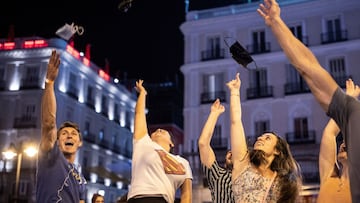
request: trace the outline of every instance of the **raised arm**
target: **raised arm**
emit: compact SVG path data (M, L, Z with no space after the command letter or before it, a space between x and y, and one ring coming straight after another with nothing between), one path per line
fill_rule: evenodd
M210 145L211 139L212 138L215 126L220 115L225 111L225 107L221 104L219 99L216 99L214 103L212 104L210 113L209 114L208 118L203 128L200 136L198 141L200 156L201 163L207 167L208 167L209 169L216 159L216 157L213 150Z
M291 63L305 80L317 100L325 111L327 112L329 104L334 93L338 86L329 73L323 68L321 66L312 52L300 41L296 38L283 21L280 16L280 9L278 3L274 0L264 0L264 4L260 4L260 8L256 11L264 18L265 22L271 29L274 35L287 57Z
M334 166L336 162L336 147L337 149L336 140L336 136L339 134L340 130L339 128L333 119L330 119L323 131L320 147L319 160L319 167L320 183L324 182L331 174L333 172Z
M146 135L148 134L147 124L146 119L145 109L146 105L146 97L147 93L144 87L143 86L143 80L139 80L137 81L136 82L136 89L139 94L138 95L137 103L136 104L135 109L134 128L134 139L136 140L140 139Z
M57 138L56 115L56 100L54 88L54 83L57 77L59 69L60 61L60 57L58 53L54 50L53 50L50 58L48 63L45 84L45 89L42 96L41 109L41 134L40 149L43 151L49 151L53 147L55 143Z
M238 72L235 79L228 82L227 85L230 91L230 120L231 124L230 128L231 142L231 146L233 166L232 175L233 181L238 176L241 171L245 168L249 161L247 153L247 144L246 140L243 126L242 121L242 112L240 98L240 91L241 81Z

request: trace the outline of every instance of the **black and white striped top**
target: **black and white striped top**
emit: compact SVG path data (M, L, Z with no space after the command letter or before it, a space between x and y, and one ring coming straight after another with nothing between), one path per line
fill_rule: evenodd
M211 193L213 203L235 203L234 198L232 190L231 177L231 171L227 170L223 168L218 165L217 161L214 161L214 162L211 167L212 168L209 168L203 165L203 171L207 179Z

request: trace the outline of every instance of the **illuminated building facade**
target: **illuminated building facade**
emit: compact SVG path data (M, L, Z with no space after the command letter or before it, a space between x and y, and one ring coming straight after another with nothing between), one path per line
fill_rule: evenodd
M88 182L87 193L87 203L94 192L105 192L106 202L115 202L115 199L126 192L130 180L132 145L133 118L136 99L135 93L131 92L122 85L115 83L111 77L103 70L91 62L88 58L61 39L56 38L46 39L36 37L34 38L17 38L11 42L0 39L0 103L2 111L0 115L0 148L3 152L11 143L34 142L39 143L40 135L40 109L41 99L45 80L47 65L52 49L56 49L61 58L61 63L58 77L55 83L55 91L57 98L57 124L59 125L63 122L69 120L79 124L84 143L80 150L76 159L76 163L81 165L81 170ZM35 160L31 160L24 157L19 187L19 198L25 202L34 202L35 169L36 165ZM14 197L14 182L16 161L6 160L2 157L0 164L2 170L1 179L0 202L6 202Z
M223 163L225 152L230 147L229 92L225 84L236 76L236 72L240 73L241 81L242 119L247 137L250 144L264 131L275 131L289 142L294 156L301 166L305 185L310 187L319 183L318 168L318 161L319 145L323 129L329 119L314 98L305 82L288 61L270 30L256 11L261 1L244 0L246 1L215 1L223 6L198 9L191 9L191 1L186 1L190 11L186 14L186 20L180 27L184 37L184 63L181 68L184 78L184 151L187 155L192 167L194 175L194 195L193 202L211 202L210 192L207 187L201 171L197 145L197 141L210 110L210 106L216 98L220 98L226 109L225 113L219 119L213 135L212 145L215 150L219 163ZM335 0L278 0L281 8L282 17L296 37L312 50L323 67L329 72L343 89L347 78L351 77L356 84L360 84L360 71L358 67L360 62L360 46L359 17L360 1L356 0L339 1ZM236 40L242 44L256 62L257 68L254 63L249 64L247 69L236 63L229 51L229 46ZM303 196L308 195L305 190ZM199 0L194 3L201 4Z

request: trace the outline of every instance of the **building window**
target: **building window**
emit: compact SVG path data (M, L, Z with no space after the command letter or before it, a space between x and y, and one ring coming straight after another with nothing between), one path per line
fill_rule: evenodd
M268 46L266 42L265 31L263 30L256 30L258 31L253 31L251 36L252 40L252 45L248 46L247 47L247 51L251 53L251 54L262 53L270 51Z
M69 77L68 86L67 94L71 97L77 100L78 98L78 93L79 91L77 87L77 77L75 73L70 73Z
M108 115L108 103L106 95L102 95L101 106L101 111L103 115L107 117Z
M347 39L347 31L342 29L342 24L340 16L335 16L337 17L333 17L326 19L325 18L324 27L325 32L322 35L322 43L330 43L334 42L343 41Z
M39 67L35 65L27 65L25 68L25 76L22 80L21 88L24 89L36 88L40 87L39 85L40 81L39 76Z
M99 131L98 138L101 142L104 138L104 129L102 129Z
M308 92L310 91L307 84L292 64L287 64L286 67L286 83L284 88L285 90L285 95L301 93Z
M308 129L308 119L306 117L302 117L300 118L295 118L294 123L295 139L300 140L304 139L308 139L309 138Z
M348 76L346 74L345 61L343 57L337 57L339 58L334 58L329 60L329 69L330 73L339 86L344 88L346 85L346 81L348 78Z
M201 52L202 56L202 61L224 58L224 49L221 49L221 37L219 36L212 36L207 38L206 46L206 50Z
M203 83L202 88L203 86L203 91L201 95L201 102L202 104L207 103L211 103L216 100L215 99L219 98L222 102L224 102L226 97L226 91L224 91L224 77L223 73L218 73L214 74L207 74L203 75L202 79Z
M271 97L273 93L271 92L273 91L271 86L268 86L267 77L267 70L264 68L260 68L255 70L250 70L250 82L249 86L250 86L247 90L247 97L248 99L252 99L266 97Z
M90 131L90 121L85 121L84 126L83 136L85 137L89 135Z
M87 98L86 103L89 107L94 108L95 106L95 98L94 100L95 96L94 89L92 86L88 86L87 91Z

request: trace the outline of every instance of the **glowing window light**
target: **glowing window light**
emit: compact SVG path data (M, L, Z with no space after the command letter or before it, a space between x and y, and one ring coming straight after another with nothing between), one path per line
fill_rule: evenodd
M5 42L3 46L5 47L2 49L7 50L11 50L15 48L15 42Z
M80 53L71 46L69 45L67 45L66 50L66 51L74 57L78 59L80 58Z
M98 74L99 74L100 77L107 81L111 80L110 79L110 77L104 70L100 69Z
M83 64L87 66L91 65L90 64L90 60L84 57L83 60Z
M48 45L47 41L43 40L27 40L23 42L23 46L21 47L26 48L39 48L48 46Z

